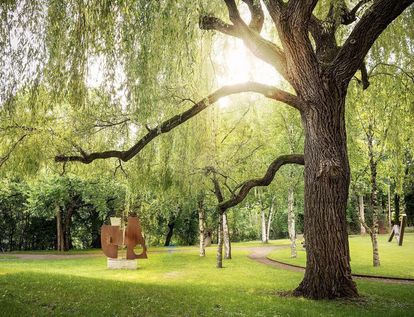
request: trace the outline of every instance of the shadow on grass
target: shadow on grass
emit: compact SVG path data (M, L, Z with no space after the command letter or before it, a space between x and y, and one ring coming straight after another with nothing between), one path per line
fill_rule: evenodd
M385 298L379 294L374 295L367 299L365 306L337 301L312 301L301 298L286 298L274 295L276 290L256 288L253 282L251 288L240 288L230 285L214 284L213 280L210 285L204 285L188 282L179 284L166 280L151 284L144 281L138 281L108 280L50 273L30 272L20 272L0 275L0 315L9 316L57 316L61 315L72 316L319 316L323 315L342 316L408 316L413 312L414 304L408 305L404 299L398 300L398 296L391 298ZM396 289L389 289L395 294Z

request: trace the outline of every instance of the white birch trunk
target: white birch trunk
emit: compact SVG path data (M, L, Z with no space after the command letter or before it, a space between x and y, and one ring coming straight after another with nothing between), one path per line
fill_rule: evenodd
M364 202L363 195L359 195L359 216L361 224L360 225L360 233L361 235L365 235L366 234L366 230L362 223L365 222L364 206Z
M296 243L295 220L294 207L294 195L293 188L289 186L288 193L288 228L289 238L291 243L290 245L291 253L291 257L293 258L297 258Z
M267 241L266 224L266 220L265 211L262 206L261 211L261 233L262 239L261 237L262 243L266 243L269 241Z
M224 213L223 216L223 236L225 252L224 258L227 259L231 259L231 243L230 239L229 232L227 217L226 213Z
M219 219L218 238L218 243L216 259L216 267L218 268L222 268L223 250L223 215L221 214L219 214Z
M380 266L380 262L378 244L378 231L379 227L378 220L378 216L376 208L375 209L373 215L373 228L371 236L373 251L373 266L376 267Z
M199 224L199 253L200 257L204 257L205 255L205 212L203 206L203 202L201 201L200 200L198 208Z
M269 216L267 224L266 235L266 241L268 242L270 239L270 232L271 224L273 219L274 209L274 205L275 197L273 197L272 200L269 211Z

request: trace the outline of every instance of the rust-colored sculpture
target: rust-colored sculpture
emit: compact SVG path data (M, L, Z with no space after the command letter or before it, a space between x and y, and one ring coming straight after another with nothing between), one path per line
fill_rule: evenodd
M131 260L141 258L147 258L145 241L142 235L142 231L140 223L137 217L128 217L128 221L124 236L123 232L120 228L120 226L104 225L101 228L101 239L102 249L105 255L110 258L118 259L118 246L127 246L127 252L126 259ZM141 254L135 254L134 249L137 244L142 245L143 251Z

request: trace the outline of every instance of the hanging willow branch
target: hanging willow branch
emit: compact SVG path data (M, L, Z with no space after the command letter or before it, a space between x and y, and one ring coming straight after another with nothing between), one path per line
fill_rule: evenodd
M152 129L148 127L148 133L129 149L124 151L115 150L98 152L88 154L85 150L81 149L79 151L81 155L68 156L66 155L58 155L54 158L56 162L61 162L78 161L87 164L99 159L117 158L125 162L131 159L136 155L151 141L158 136L171 130L185 122L196 115L221 98L230 95L245 92L255 92L263 95L268 98L283 102L299 110L303 110L298 97L275 87L253 82L248 82L241 84L225 86L200 101L187 110L178 115L174 116Z
M0 156L0 167L2 167L5 163L8 159L9 161L10 156L12 153L16 148L28 135L29 134L23 134L10 148L3 156Z

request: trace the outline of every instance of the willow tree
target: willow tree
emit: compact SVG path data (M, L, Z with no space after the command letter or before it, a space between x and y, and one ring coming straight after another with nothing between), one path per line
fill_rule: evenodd
M125 150L101 150L90 153L80 144L73 148L79 153L56 155L56 162L78 162L89 164L96 160L114 158L124 162L132 159L157 136L170 131L193 117L224 96L244 92L254 92L292 107L300 113L305 134L304 155L284 155L274 160L263 178L246 181L232 197L220 204L220 209L227 209L241 202L253 187L268 185L279 168L284 164L305 162L305 232L307 248L307 265L305 277L294 293L311 298L328 298L357 296L357 288L351 277L345 215L350 176L347 152L345 121L345 101L349 81L360 68L362 81L367 86L364 59L378 37L414 0L362 0L358 2L310 0L263 0L278 38L278 42L272 42L261 35L265 17L261 2L257 0L243 0L252 15L248 24L241 16L235 0L224 0L230 21L226 22L213 15L202 15L199 20L201 29L217 31L229 36L239 38L254 55L272 66L291 86L290 91L254 82L250 82L222 87L183 112L154 126L146 125L147 132L131 147ZM96 54L112 51L112 74L125 63L126 77L132 83L127 92L130 102L150 105L139 110L141 123L148 120L148 112L159 119L175 109L167 106L170 99L155 91L168 87L169 82L181 85L173 73L183 74L191 63L182 58L194 42L182 40L194 36L189 26L181 35L175 26L188 23L195 13L193 1L184 1L180 4L170 1L138 1L129 6L127 2L119 3L117 10L112 10L116 4L108 1L95 9L78 1L64 10L65 2L54 1L50 5L47 44L53 43L45 73L51 87L63 93L54 98L68 97L84 106L87 99L87 90L84 84L84 71L90 47L94 45ZM62 40L66 32L72 32L72 41L66 45ZM164 54L164 51L181 45L176 55ZM39 1L37 12L43 12L47 2ZM177 13L191 7L185 19ZM69 92L58 85L71 84ZM98 30L85 37L85 30ZM113 109L123 112L123 105ZM109 25L118 30L108 32ZM163 5L173 10L160 10ZM166 31L165 26L173 28L171 32ZM159 65L170 65L160 70ZM67 51L60 50L63 45ZM147 98L155 95L159 98Z

